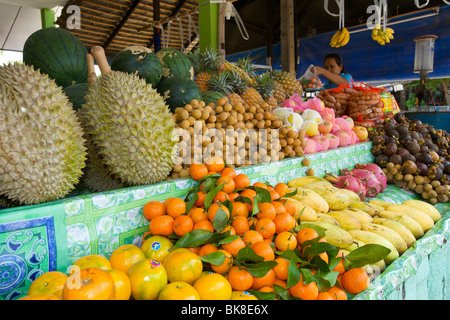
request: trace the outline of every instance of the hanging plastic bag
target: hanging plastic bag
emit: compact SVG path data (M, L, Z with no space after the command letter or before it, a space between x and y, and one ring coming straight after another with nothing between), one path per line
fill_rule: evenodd
M313 64L311 64L303 75L298 79L301 83L303 89L319 89L323 86L321 81L317 74L316 69L315 69Z

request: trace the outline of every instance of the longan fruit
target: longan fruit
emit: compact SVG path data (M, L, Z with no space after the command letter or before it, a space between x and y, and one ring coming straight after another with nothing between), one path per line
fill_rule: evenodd
M233 108L231 104L227 102L227 104L226 102L223 106L223 109L228 112L232 111Z
M227 97L225 96L221 98L217 101L217 106L223 106L229 101Z
M196 109L194 109L191 114L192 114L192 117L196 119L200 119L202 114L200 110Z
M313 168L309 168L306 172L307 176L314 176L315 172Z
M208 111L204 109L204 110L201 111L201 119L204 120L208 120L208 119L210 115Z
M188 129L190 126L189 120L186 119L186 120L181 121L179 125L182 129Z
M310 159L306 158L305 157L302 161L302 165L305 166L309 166L311 163Z

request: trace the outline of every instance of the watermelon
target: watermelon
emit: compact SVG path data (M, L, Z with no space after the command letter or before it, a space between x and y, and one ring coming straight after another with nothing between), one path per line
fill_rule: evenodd
M85 97L88 91L89 87L87 83L78 83L69 86L63 89L63 92L68 96L69 100L73 105L73 109L76 110L80 109L81 107L85 102Z
M175 77L166 78L161 81L157 88L157 92L163 97L168 105L170 110L174 112L177 107L183 107L187 104L194 99L201 100L201 92L196 83L188 78L177 76L173 76Z
M201 98L205 103L207 105L212 102L212 103L216 104L218 100L225 96L224 95L224 94L217 91L206 91L202 93L202 98Z
M183 53L179 50L171 48L164 48L156 53L163 67L163 79L178 76L187 78L193 81L194 77L194 69L191 61L187 55Z
M88 74L88 69L86 56L88 52L82 42L74 35L65 29L52 27L41 29L35 32L28 37L24 45L23 52L23 61L25 65L30 65L46 74L51 78L55 80L56 84L64 88L75 83L86 83Z
M128 73L133 73L137 72L140 78L144 79L147 83L152 85L153 88L156 88L160 82L163 74L163 67L157 55L147 48L142 46L132 46L126 48L113 57L111 64L111 69L115 71L120 71Z

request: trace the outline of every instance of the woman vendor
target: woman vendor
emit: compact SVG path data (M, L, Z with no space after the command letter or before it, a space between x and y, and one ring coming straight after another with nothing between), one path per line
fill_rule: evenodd
M336 88L340 85L344 85L348 84L352 85L353 80L351 75L346 73L345 74L344 65L342 61L342 58L339 54L333 53L327 55L324 60L324 67L314 66L317 75L325 77L328 81L324 85L322 89L331 89Z

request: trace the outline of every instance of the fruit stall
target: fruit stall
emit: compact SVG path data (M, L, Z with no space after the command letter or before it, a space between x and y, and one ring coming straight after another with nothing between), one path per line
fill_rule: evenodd
M48 27L33 32L24 43L23 62L0 65L0 264L0 300L411 300L415 299L446 300L450 298L450 161L449 133L428 123L406 117L402 110L388 107L391 96L386 90L360 82L322 91L306 100L302 94L308 88L289 71L276 70L259 73L251 56L232 63L212 47L190 53L167 47L155 52L143 46L126 47L107 57L106 46L92 45L88 51L80 38L63 28Z

